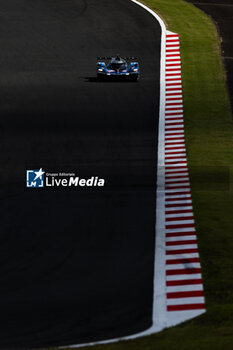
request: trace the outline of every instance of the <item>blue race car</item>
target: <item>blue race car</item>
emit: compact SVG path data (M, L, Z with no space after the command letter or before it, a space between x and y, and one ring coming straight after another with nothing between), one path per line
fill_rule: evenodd
M98 60L102 60L97 62L97 79L100 80L110 78L121 78L128 79L132 81L137 81L140 73L139 64L136 60L136 58L124 57L120 57L118 54L117 56L112 58L110 57L99 57ZM108 61L107 63L103 61Z

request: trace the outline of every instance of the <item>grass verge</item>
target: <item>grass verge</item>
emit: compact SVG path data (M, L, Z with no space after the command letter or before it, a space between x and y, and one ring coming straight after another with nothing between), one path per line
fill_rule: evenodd
M92 347L91 350L124 350L139 349L148 350L152 349L171 350L209 350L232 350L233 338L233 281L232 277L233 265L233 222L232 218L233 210L233 192L231 186L231 168L233 164L233 125L224 72L220 54L219 39L215 26L208 16L192 5L180 0L144 0L143 2L158 13L164 20L169 30L179 33L181 41L185 128L188 157L190 167L191 183L195 217L205 290L207 313L198 318L149 337L127 342Z

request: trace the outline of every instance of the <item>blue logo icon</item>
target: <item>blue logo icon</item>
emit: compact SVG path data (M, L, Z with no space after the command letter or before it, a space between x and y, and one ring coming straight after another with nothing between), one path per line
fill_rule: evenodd
M41 167L40 170L27 170L26 173L27 178L26 181L26 187L32 187L36 188L40 187L44 187L44 172Z

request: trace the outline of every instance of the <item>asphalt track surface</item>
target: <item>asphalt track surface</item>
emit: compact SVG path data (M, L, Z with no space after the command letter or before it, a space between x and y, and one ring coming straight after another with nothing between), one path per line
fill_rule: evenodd
M232 33L233 29L233 0L185 0L192 3L210 16L211 16L217 26L220 35L222 39L222 54L224 61L226 71L227 75L227 80L230 98L232 110L233 110L233 37Z
M160 27L153 17L141 8L127 0L45 0L1 0L0 53L0 165L1 234L0 239L0 348L26 348L80 343L128 335L148 328L152 322L152 297L155 227L157 140L159 93ZM25 185L25 170L41 168L47 171L75 171L82 177L95 175L106 179L106 186L100 189L56 190L26 190ZM138 83L114 82L96 82L95 77L96 58L103 55L110 56L117 53L126 56L137 56L141 65L141 79Z

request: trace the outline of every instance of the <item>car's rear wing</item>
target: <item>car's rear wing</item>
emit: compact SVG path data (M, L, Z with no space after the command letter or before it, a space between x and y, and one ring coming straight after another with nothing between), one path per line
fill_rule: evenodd
M97 60L110 60L114 57L110 57L100 56L102 57L97 57ZM121 57L122 59L127 60L137 60L137 58L135 57Z

